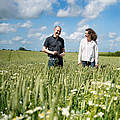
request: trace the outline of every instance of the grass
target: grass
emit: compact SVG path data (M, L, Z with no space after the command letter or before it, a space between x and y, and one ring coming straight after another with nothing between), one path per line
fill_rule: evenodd
M3 119L26 119L24 120L30 119L34 120L45 119L51 120L55 119L62 120L68 119L91 120L116 120L120 119L120 106L119 102L120 98L120 57L104 57L100 56L99 67L98 69L92 68L83 68L77 65L77 53L66 53L66 56L64 58L64 68L54 68L48 69L47 63L48 59L47 55L40 52L24 51L0 51L0 111L0 118Z

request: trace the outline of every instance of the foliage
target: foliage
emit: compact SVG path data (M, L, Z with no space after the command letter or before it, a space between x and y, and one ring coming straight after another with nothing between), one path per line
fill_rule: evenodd
M115 51L117 52L101 52L100 51L99 56L120 56L120 51Z
M111 120L113 119L118 120L120 117L120 106L119 102L120 98L120 58L118 57L112 58L114 57L100 57L100 63L98 69L79 66L77 64L77 53L66 53L66 56L64 58L64 68L59 68L57 67L49 69L47 65L48 59L47 55L40 52L20 51L0 51L0 58L1 56L0 63L0 119L6 119L20 120L22 119L26 120L30 119L35 120L46 120L44 119L51 120L55 119L58 120L72 119L75 120L77 119L82 120Z

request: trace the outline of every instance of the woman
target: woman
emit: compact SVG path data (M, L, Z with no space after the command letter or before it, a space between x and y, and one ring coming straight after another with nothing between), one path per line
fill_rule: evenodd
M90 28L89 28L85 30L85 38L81 40L80 45L78 59L78 65L82 63L83 67L88 66L94 67L98 67L98 48L96 40L97 38L96 32Z

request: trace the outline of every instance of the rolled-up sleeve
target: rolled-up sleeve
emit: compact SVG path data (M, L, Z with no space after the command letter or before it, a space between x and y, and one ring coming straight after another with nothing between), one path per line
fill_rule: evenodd
M98 62L99 57L98 52L98 47L96 43L95 48L95 65L97 65L99 61Z
M78 56L78 63L82 62L81 61L82 53L82 46L80 41L79 53Z
M47 38L44 43L44 46L47 47L48 47L49 41L48 43L49 39Z

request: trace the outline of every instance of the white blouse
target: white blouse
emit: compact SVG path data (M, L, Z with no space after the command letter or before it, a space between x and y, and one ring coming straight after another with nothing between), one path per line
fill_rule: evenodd
M85 38L81 40L80 45L78 59L78 63L80 63L82 61L86 61L93 62L95 59L95 65L99 64L98 63L98 47L96 42L92 40L93 41L89 42L88 43L87 38Z

